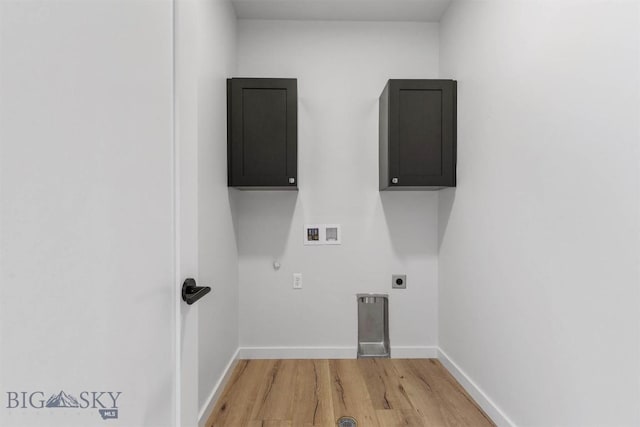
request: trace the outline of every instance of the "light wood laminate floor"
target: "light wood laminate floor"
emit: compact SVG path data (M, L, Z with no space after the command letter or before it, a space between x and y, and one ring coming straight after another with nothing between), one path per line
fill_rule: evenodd
M336 426L337 419L343 416L350 416L356 419L359 427L430 426L495 426L492 422L441 364L437 359L348 359L344 360L240 360L205 426L250 427L281 427Z

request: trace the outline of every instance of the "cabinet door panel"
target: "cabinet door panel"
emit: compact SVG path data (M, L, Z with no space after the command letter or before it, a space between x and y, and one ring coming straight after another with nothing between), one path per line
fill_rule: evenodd
M241 189L297 189L297 81L292 79L248 78L235 78L228 81L228 149L229 186L237 187Z
M456 165L456 82L452 80L389 80L380 98L380 189L428 189L437 189L456 185L455 173Z
M412 175L417 176L438 176L442 174L442 92L438 90L416 90L404 89L399 91L399 128L398 141L399 175L403 177Z
M243 177L276 176L286 176L286 153L287 143L286 120L286 90L280 89L257 89L247 88L242 91L242 115L243 119L242 128L242 172Z

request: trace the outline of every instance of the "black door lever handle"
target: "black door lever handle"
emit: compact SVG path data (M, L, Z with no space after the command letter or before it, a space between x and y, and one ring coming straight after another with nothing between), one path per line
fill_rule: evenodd
M207 286L199 287L201 286L196 286L196 281L192 278L188 278L183 282L182 293L182 299L189 305L191 305L200 299L211 291L211 288Z

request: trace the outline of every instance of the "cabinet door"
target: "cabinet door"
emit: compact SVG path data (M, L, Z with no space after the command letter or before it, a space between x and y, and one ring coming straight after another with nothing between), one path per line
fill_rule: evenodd
M455 186L456 139L455 134L455 108L456 82L451 80L391 80L389 91L389 178L392 187L438 187Z
M235 78L228 81L228 148L229 186L251 188L274 188L297 189L297 79L269 79Z

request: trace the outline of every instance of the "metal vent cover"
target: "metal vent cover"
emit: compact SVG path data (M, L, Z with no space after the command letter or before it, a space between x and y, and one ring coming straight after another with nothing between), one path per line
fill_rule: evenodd
M338 419L337 424L338 427L357 427L357 423L355 419L356 418L346 416Z

